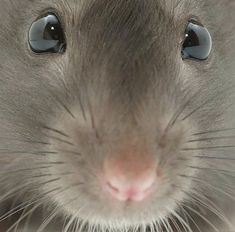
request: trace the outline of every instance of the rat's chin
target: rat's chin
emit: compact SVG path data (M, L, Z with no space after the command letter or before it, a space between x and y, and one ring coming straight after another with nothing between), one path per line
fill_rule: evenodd
M169 213L166 209L160 209L154 212L148 211L148 207L147 205L145 210L136 208L134 212L130 210L121 211L109 210L110 214L108 216L108 212L101 212L95 211L97 212L91 210L90 212L81 211L79 215L77 217L74 215L76 215L75 211L70 212L71 218L72 218L76 217L77 220L80 221L81 225L88 224L93 227L98 228L102 228L102 232L105 229L115 229L115 231L118 229L122 230L128 228L132 228L145 227L157 225L161 218L165 218Z
M73 201L69 204L61 204L65 215L75 221L84 226L88 224L95 228L109 229L111 228L116 229L145 227L157 225L161 219L167 217L170 213L169 209L174 210L176 206L176 204L172 198L168 199L164 198L157 199L151 198L147 201L141 202L122 202L116 201L109 199L104 200L96 199L87 196L85 197L81 197L82 201Z

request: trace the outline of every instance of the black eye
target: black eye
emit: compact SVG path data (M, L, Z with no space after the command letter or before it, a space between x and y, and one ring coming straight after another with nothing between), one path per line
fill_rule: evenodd
M36 53L43 53L47 52L56 53L61 53L65 51L66 47L65 38L63 30L59 21L56 15L52 13L48 13L48 14L36 20L31 26L29 33L29 44L31 49Z
M185 40L183 44L182 51L182 58L185 59L192 59L203 60L207 59L211 51L212 47L212 39L210 34L208 30L202 25L194 20L190 20L187 26L185 33Z

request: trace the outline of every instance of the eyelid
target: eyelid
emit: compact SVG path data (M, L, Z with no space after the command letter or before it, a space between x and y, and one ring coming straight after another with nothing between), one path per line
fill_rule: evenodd
M52 7L48 7L38 13L39 16L35 19L35 22L38 18L39 19L44 16L46 16L46 15L51 13L52 14L56 16L60 23L63 30L64 30L64 34L66 30L66 25L63 19L62 14L61 12L56 9Z
M203 26L204 28L204 26L201 20L198 16L193 15L192 14L190 18L188 18L188 22L192 22L200 26Z

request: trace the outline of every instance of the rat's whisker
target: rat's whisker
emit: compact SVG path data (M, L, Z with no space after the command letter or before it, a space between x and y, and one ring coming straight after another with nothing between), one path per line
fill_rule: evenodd
M182 121L184 121L189 118L199 110L201 109L209 103L213 101L214 101L215 96L214 95L205 101L200 105L190 112L190 113L183 117ZM214 93L216 94L216 97L223 95L224 93L231 89L231 91L234 87L233 85L228 88L223 89L222 91Z
M0 148L0 154L16 155L19 154L25 155L46 156L51 155L49 156L55 155L59 155L59 152L63 152L64 153L73 155L77 156L81 156L83 155L79 152L70 150L65 150L49 151L34 151L30 152L26 151L14 151L3 149L1 150ZM64 162L54 162L54 164L64 164Z
M211 156L206 156L200 155L196 155L192 157L195 157L193 158L203 159L214 160L229 161L235 161L235 158L227 157L221 157L215 156L217 157Z
M12 216L17 213L21 211L27 207L28 207L42 200L43 200L43 198L47 197L52 193L58 191L56 190L61 190L61 188L59 187L57 188L56 188L44 193L44 194L38 196L32 199L22 203L11 209L6 213L0 217L0 222L1 222Z
M19 194L19 192L23 190L24 191L33 184L35 184L40 187L42 187L48 184L50 184L58 181L62 178L55 178L45 181L41 183L39 181L39 184L37 178L36 181L32 181L31 177L27 177L29 178L26 181L26 183L22 184L19 185L14 188L11 188L11 190L7 192L3 195L0 198L0 202L4 202L3 201L8 199L15 195ZM7 182L7 179L6 180Z
M181 232L181 230L178 224L172 214L171 216L170 214L169 219L173 225L176 230L176 232ZM172 210L168 209L169 212Z
M188 210L185 210L183 206L180 206L181 208L187 216L195 226L199 232L204 232L200 230L202 229L199 228L198 222L197 224L196 222L192 216L186 211ZM180 232L180 230L178 231Z
M189 226L187 222L185 222L185 221L177 212L173 211L171 211L171 213L176 219L177 217L177 219L181 224L186 232L189 231L189 232L193 232L191 226L190 228L190 224Z
M49 131L53 132L59 135L63 136L67 138L70 138L70 136L63 131L58 129L43 125L42 127L41 125L41 128L46 130Z
M165 221L166 227L168 231L169 229L169 232L173 232L172 226L170 225L168 217Z
M53 161L55 162L52 161L48 162L39 162L35 164L44 165L62 165L67 164L65 162L61 161Z
M220 232L211 221L210 221L204 216L199 212L186 204L187 203L181 203L183 207L188 209L189 210L193 213L197 215L201 218L209 225L217 232Z
M199 142L201 141L204 142L202 141L207 141L222 140L231 139L235 139L235 136L221 136L219 137L213 137L205 138L195 139L187 141L187 143Z
M211 184L206 182L207 181L203 181L202 179L192 176L186 175L177 175L182 178L186 178L187 180L187 178L191 179L191 181L199 183L203 185L208 188L213 189L218 192L221 193L226 196L230 198L234 201L235 199L235 197L233 196L229 193L224 190L221 189ZM228 185L224 184L222 186L227 188L228 187L231 189L235 188L235 187L231 188L231 186L227 186Z
M20 172L37 171L37 170L48 169L52 167L53 166L40 166L31 168L20 169L9 171L0 171L0 173L4 173L5 175L12 174L16 174Z
M80 108L81 109L84 121L87 121L87 117L85 111L85 110L81 97L81 89L80 89L76 80L72 74L71 77L71 78L73 82L73 85L76 89L76 93L77 93L76 95Z
M50 139L64 143L71 146L75 146L72 142L61 138L58 138L58 137L46 134L43 134L44 136Z
M211 200L207 197L202 194L199 193L197 189L196 191L190 190L189 192L185 190L181 187L175 184L174 183L174 187L178 189L180 191L189 196L190 199L198 201L199 200L204 206L205 207L212 207L210 208L214 210L212 211L216 211L216 214L216 215L222 217L222 220L224 220L224 219L228 221L221 209ZM220 214L218 215L217 214L218 212ZM211 206L208 205L211 204Z
M197 97L195 96L201 92L199 91L197 92L186 101L183 105L179 107L179 109L175 112L170 120L167 125L165 131L166 132L171 128L173 127L176 122L183 112L191 102L194 98L195 97ZM186 97L188 94L190 93L186 94Z
M30 177L32 179L45 177L60 176L65 176L73 174L73 172L62 172L62 173L48 174L35 175Z
M197 193L190 193L186 191L181 188L180 187L180 191L181 191L185 194L191 199L195 201L198 206L198 203L201 207L205 207L206 210L208 210L216 216L220 220L223 222L226 222L230 227L231 225L231 224L224 214L221 210L222 209L218 209L218 207L210 200L206 197L202 196L204 195L200 195Z
M77 156L82 156L82 154L78 152L69 150L57 150L58 152L62 152L67 154L71 154Z
M9 138L5 137L0 137L0 140L12 141L25 143L36 144L47 145L51 145L50 143L42 141L31 140L21 139L13 138L7 137Z
M47 217L42 223L40 227L38 228L36 232L43 232L46 227L53 219L54 218L56 217L59 211L59 209L60 209L72 203L78 199L78 197L76 197L59 206L56 206L54 209Z
M65 111L66 113L67 111L68 115L70 115L72 119L76 119L76 118L75 116L69 108L68 105L63 102L59 97L54 94L55 93L50 92L51 94L54 98L55 102L59 104Z
M188 168L200 170L209 171L214 172L212 171L217 172L224 174L235 174L235 171L225 170L224 169L212 168L199 167L193 166L187 166Z
M21 215L20 218L12 225L10 226L12 227L8 228L9 229L5 232L9 232L13 229L21 222L29 215L36 211L39 207L43 205L45 202L41 202L36 205L26 213L23 213L22 217ZM23 209L26 210L27 210L27 208Z
M233 145L226 145L224 146L217 146L203 147L188 148L183 148L182 151L190 151L205 150L215 150L213 149L217 150L218 149L235 148L235 146Z
M200 135L211 134L223 132L231 131L235 131L235 128L225 128L223 129L218 129L206 131L196 133L192 134L192 136L196 136Z
M52 151L31 151L33 152L27 151L18 151L6 149L0 149L0 154L6 154L11 155L20 154L24 155L22 154L27 155L41 155L43 156L51 154L58 154L58 152Z
M50 215L48 215L46 219L43 222L37 231L40 232L38 231L43 231L46 226L51 222L56 215L59 210L59 209L64 207L68 204L72 203L73 201L77 200L77 197L64 204L60 206L55 207L55 208ZM69 191L70 189L81 185L85 183L80 182L82 183L76 183L69 186L68 186L61 191L54 193L57 195L63 193L61 192Z
M89 95L87 94L88 95L87 98L87 103L90 115L92 129L94 130L96 138L100 141L101 138L98 132L96 125L96 123L93 111L91 102L90 101Z

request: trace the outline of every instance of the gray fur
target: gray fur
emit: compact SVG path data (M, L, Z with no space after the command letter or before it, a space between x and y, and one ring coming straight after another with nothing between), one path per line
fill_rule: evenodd
M20 218L29 219L23 230L29 232L35 221L29 217L37 209L36 221L43 221L42 225L34 225L41 231L53 231L53 221L58 227L55 231L67 231L100 229L121 230L125 228L134 231L139 227L144 230L148 228L158 232L179 231L196 232L235 231L235 194L234 179L235 173L234 134L235 121L234 112L235 56L234 16L235 6L233 0L170 0L166 2L161 0L21 0L0 0L0 166L0 202L5 216L14 207L25 209L20 216L11 217L10 227ZM115 153L125 141L135 142L140 146L146 146L151 153L155 155L163 173L163 180L160 188L149 201L137 204L131 203L127 205L112 203L105 198L100 187L98 175L101 171L104 158L111 153ZM66 34L67 48L65 55L53 54L36 55L31 52L28 45L28 32L31 24L48 9L55 9L60 18ZM208 60L201 62L182 60L180 54L182 41L187 20L192 15L198 17L211 33L213 38L213 50ZM180 109L182 113L164 135L165 128ZM206 134L194 134L209 131L215 132ZM208 138L203 141L187 141ZM216 131L227 128L232 130Z

